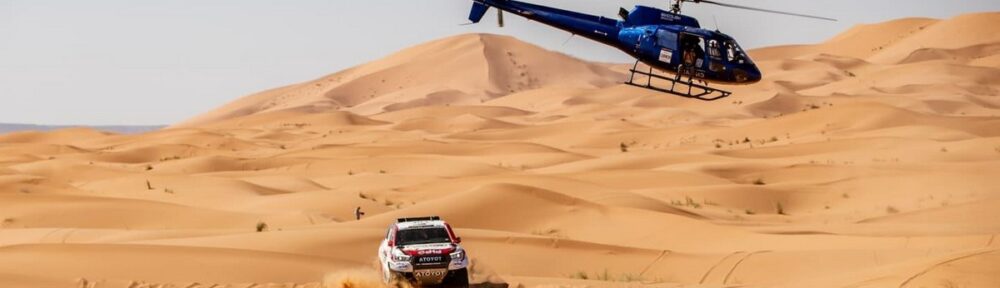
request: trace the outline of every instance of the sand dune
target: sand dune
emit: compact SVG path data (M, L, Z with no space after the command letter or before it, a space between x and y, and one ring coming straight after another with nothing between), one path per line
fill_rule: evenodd
M621 65L592 64L500 35L462 35L423 44L373 62L313 80L251 95L163 130L137 135L119 135L84 129L0 134L0 287L378 287L378 277L372 266L379 237L396 217L441 215L455 225L474 259L473 280L548 287L1000 287L999 197L996 176L1000 174L1000 69L997 13L980 13L948 19L906 19L856 27L821 44L763 48L751 52L766 76L761 83L733 88L735 97L714 103L690 101L622 85ZM360 222L353 219L356 206L368 213Z
M505 36L487 35L463 35L440 40L414 47L377 61L315 80L246 97L173 127L186 127L200 125L209 122L265 112L292 109L336 109L367 115L410 108L451 104L474 104L512 93L546 87L601 87L613 85L618 74L603 65L587 63L559 53L548 51Z

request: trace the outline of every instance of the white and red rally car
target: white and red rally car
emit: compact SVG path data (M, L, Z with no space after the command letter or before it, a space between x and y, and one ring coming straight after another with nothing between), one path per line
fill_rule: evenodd
M384 282L389 283L396 281L408 281L416 286L442 285L448 287L468 287L469 280L467 268L469 262L465 250L460 246L461 238L456 236L450 225L435 216L431 217L402 218L390 226L379 248L378 256Z

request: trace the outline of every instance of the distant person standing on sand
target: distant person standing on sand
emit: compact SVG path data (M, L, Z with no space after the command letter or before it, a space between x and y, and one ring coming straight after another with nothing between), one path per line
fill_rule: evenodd
M360 220L363 215L365 215L365 213L361 211L361 207L360 206L356 208L355 212L356 220Z

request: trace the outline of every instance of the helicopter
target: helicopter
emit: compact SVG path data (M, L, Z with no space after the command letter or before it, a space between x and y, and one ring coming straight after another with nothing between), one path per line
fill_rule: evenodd
M620 7L618 19L608 18L513 0L474 0L469 19L473 23L479 23L491 7L498 8L498 26L504 27L504 12L512 13L616 48L637 59L625 84L688 98L706 101L713 101L729 97L732 92L710 87L709 84L744 85L759 82L763 76L759 68L734 38L719 31L703 29L697 19L681 14L681 6L685 3L704 3L727 7L831 21L838 21L830 18L736 5L707 0L672 0L670 11L639 5L630 11ZM670 88L654 84L654 79L668 83ZM672 74L673 76L654 73L654 69ZM639 69L639 63L645 64L649 69ZM646 77L646 82L636 79Z

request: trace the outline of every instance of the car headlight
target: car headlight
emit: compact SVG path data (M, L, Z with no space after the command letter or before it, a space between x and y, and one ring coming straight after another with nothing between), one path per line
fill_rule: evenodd
M393 250L392 254L391 255L392 260L396 262L406 262L410 261L411 257L411 256L407 255L402 252L398 250Z
M462 250L460 250L449 254L452 260L464 260L465 256L465 252Z

